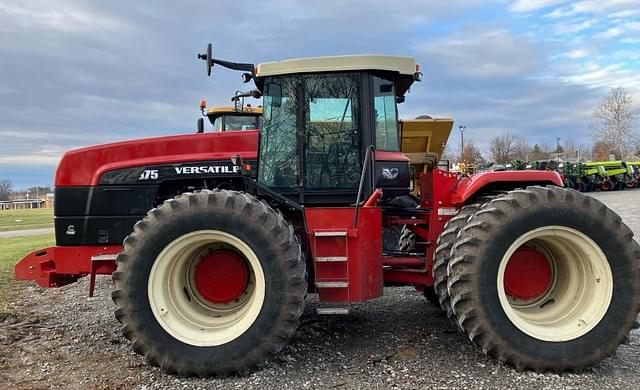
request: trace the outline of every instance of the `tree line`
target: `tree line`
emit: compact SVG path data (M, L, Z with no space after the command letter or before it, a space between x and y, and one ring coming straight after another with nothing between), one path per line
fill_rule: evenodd
M27 197L31 198L35 198L37 195L40 199L47 193L53 192L50 187L44 187L40 186L36 187L31 187L27 189L23 190L18 190L14 191L12 181L4 179L6 180L0 180L0 201L7 201L13 198L21 198L23 199Z
M491 139L485 156L473 140L465 141L463 154L451 147L450 141L443 158L453 161L458 161L462 160L468 163L480 165L490 162L498 164L507 164L515 160L531 161L546 160L559 157L564 160L577 161L597 161L608 160L612 156L618 160L625 160L640 156L640 137L638 133L638 120L640 116L640 110L634 106L632 94L628 90L618 87L610 90L594 111L592 127L585 132L585 139L580 141L572 138L550 140L545 142L532 144L525 138L507 132Z

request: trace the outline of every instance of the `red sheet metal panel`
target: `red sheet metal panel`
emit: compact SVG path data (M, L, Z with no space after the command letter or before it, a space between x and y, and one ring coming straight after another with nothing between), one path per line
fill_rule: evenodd
M42 287L59 287L72 283L81 277L89 274L92 270L92 257L116 254L122 251L122 245L110 245L106 246L87 246L51 247L38 250L26 255L15 267L16 280L34 280ZM107 267L94 267L95 274L111 274L115 268L111 266Z
M353 226L355 208L343 208L323 207L305 209L305 214L308 238L315 274L315 285L321 301L340 302L359 302L382 296L383 291L382 246L382 213L379 207L362 207L359 211L357 227Z

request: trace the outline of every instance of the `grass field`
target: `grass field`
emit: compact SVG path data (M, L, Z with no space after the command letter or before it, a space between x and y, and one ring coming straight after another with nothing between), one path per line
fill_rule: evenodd
M53 245L55 241L53 234L48 235L22 237L0 238L0 312L10 310L13 295L17 287L17 283L14 278L14 266L23 256L34 250Z
M53 211L52 207L47 209L33 209L11 210L4 210L0 211L0 231L9 231L53 227Z

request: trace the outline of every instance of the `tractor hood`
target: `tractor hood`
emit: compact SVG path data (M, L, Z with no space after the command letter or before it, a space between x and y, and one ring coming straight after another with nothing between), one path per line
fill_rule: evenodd
M76 186L88 186L97 185L102 175L107 172L116 169L144 166L153 164L193 162L200 161L226 160L235 155L239 155L246 159L255 159L258 146L258 130L194 134L140 139L93 146L70 151L64 154L56 171L55 187Z

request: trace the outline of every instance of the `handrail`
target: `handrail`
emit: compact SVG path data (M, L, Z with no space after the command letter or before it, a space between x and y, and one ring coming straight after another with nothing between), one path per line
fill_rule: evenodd
M360 200L362 193L364 182L365 174L367 173L367 169L369 165L370 156L373 155L373 161L375 161L375 148L373 145L369 145L366 149L363 167L361 172L359 186L356 201L355 211L354 215L353 228L357 228L358 215L359 215ZM372 183L375 188L375 178L372 174Z

